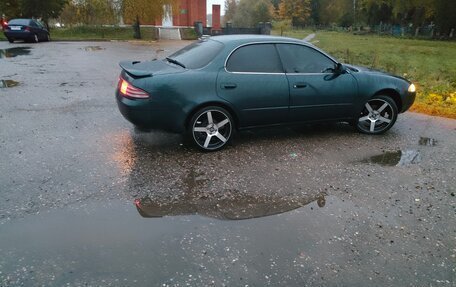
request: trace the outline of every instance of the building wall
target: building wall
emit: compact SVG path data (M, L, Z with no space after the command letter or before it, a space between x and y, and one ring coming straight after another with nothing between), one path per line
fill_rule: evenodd
M193 26L195 21L201 21L203 24L203 26L206 26L206 16L207 12L206 5L206 0L180 0L178 7L174 7L173 12L173 26ZM162 19L157 19L153 24L158 26L162 26Z

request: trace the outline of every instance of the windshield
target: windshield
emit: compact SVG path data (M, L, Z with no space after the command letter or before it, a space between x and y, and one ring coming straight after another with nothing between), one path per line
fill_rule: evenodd
M211 62L215 57L223 48L223 44L219 42L211 40L201 40L188 46L187 46L173 54L167 58L172 59L181 63L188 69L196 69L201 68L205 66Z

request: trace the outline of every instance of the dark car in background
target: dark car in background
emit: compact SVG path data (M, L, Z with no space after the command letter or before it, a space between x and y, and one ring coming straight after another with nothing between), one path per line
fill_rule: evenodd
M4 34L10 43L12 43L16 40L21 40L34 42L36 43L40 41L50 41L50 34L48 30L38 21L34 19L12 19L7 24L4 29Z
M117 101L120 111L125 118L140 128L165 130L173 132L186 133L196 146L206 151L219 150L227 144L236 130L264 126L325 121L349 122L361 132L369 134L382 134L393 126L399 113L406 111L414 102L416 93L414 85L406 79L376 70L343 64L309 43L295 39L269 36L235 35L212 37L192 44L162 60L139 62L125 61L120 63L122 70L116 94Z

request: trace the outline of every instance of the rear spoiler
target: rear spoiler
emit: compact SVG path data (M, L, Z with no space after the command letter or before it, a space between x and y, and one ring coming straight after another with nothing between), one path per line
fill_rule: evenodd
M150 77L153 75L152 72L146 70L140 69L135 68L135 65L141 63L140 61L121 61L119 64L120 67L128 74L133 77L138 78L146 77Z

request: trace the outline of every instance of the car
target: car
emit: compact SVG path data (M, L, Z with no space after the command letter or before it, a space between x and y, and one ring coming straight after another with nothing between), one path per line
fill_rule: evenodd
M119 110L124 117L140 129L156 129L184 134L199 148L205 151L217 151L228 144L237 130L268 126L326 121L347 122L355 126L359 132L375 135L384 133L393 126L399 113L405 112L414 102L416 94L415 85L406 79L380 71L341 63L328 54L309 43L292 38L258 35L227 35L210 37L193 43L162 60L120 62L121 71L117 88L115 93Z
M11 19L5 27L4 34L10 43L12 43L16 40L20 40L29 41L37 43L40 41L50 41L50 34L48 30L38 21L34 19Z

